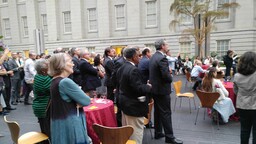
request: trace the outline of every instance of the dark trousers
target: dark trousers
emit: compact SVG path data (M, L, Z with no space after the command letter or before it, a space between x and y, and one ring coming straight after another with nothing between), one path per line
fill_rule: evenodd
M201 87L202 79L202 77L201 79L198 75L198 77L194 78L196 77L192 77L192 79L196 79L196 81L193 87L193 90L197 90L198 86L200 88Z
M46 134L49 138L49 140L51 136L50 129L50 110L48 110L45 118L38 118L38 122L39 122L41 130L42 133ZM40 143L41 144L49 144L49 141L47 140Z
M231 67L226 67L225 79L226 77L226 80L229 75L230 77L230 73Z
M14 102L19 101L20 97L20 92L21 84L21 80L19 79L11 79L11 101Z
M233 73L233 77L235 75L236 71L236 64L234 64L232 65Z
M155 95L154 93L153 97L154 101L154 109L155 107L154 116L154 121L155 133L155 137L156 137L161 134L162 134L162 130L164 129L165 137L165 141L168 142L172 139L174 138L173 132L172 121L172 117L170 101L170 95Z
M239 109L240 115L241 132L240 136L241 142L239 143L244 144L249 144L249 140L251 131L252 130L253 141L252 144L256 144L256 110L249 110Z
M24 103L27 103L28 101L29 95L30 93L33 89L33 84L29 84L25 82L23 83L26 85L26 89L24 97L26 97L24 99Z
M11 88L9 87L5 87L3 91L3 94L7 108L10 108L11 107L10 103L11 93Z
M117 113L116 114L117 126L120 127L122 126L122 113L120 107L119 101L119 97L118 92L119 94L118 88L116 88L115 94L114 94L116 98L116 105L118 109Z
M113 101L114 102L115 102L114 99L114 92L113 94L114 87L112 86L107 86L107 99L109 99Z

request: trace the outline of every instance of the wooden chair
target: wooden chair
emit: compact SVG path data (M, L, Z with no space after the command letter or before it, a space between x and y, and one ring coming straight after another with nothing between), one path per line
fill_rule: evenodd
M144 126L148 125L149 127L150 132L151 136L152 140L153 139L152 130L151 132L152 124L150 123L151 121L151 113L153 108L154 102L154 101L152 98L149 104L148 103L149 109L149 111L147 117L148 118L144 117Z
M198 114L200 107L204 108L208 108L212 109L214 104L218 99L220 95L218 92L205 92L198 90L196 91L198 98L199 96L200 102L201 103L198 108L196 117L195 124L196 125ZM217 115L217 120L218 130L219 128L219 122L218 113ZM205 119L205 113L206 109L204 112L204 121Z
M193 98L194 102L195 110L196 108L195 100L194 98L194 94L189 92L185 93L181 93L182 85L182 81L176 81L178 82L173 82L174 88L176 93L176 97L174 107L174 112L175 110L177 98L181 98L180 101L180 108L181 106L182 98L188 98L189 100L190 114L191 112L191 108L190 99Z
M93 128L102 143L103 144L136 144L136 142L132 140L129 140L130 136L133 134L133 130L134 131L132 126L114 127L108 127L97 124L93 124Z
M4 120L8 126L10 131L13 143L18 144L32 144L36 143L41 142L48 139L49 141L49 137L46 135L40 132L29 132L24 134L19 137L20 128L18 123L15 121L8 121L6 117L7 116L4 116Z
M187 79L185 86L186 88L187 86L187 85L189 82L192 88L194 81L195 83L195 80L191 78L191 73L187 71L186 72L186 81Z

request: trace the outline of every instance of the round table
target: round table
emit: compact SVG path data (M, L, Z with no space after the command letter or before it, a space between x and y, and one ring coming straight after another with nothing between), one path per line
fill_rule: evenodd
M114 111L114 105L112 101L107 99L100 99L96 98L91 100L91 104L85 107L83 107L83 109L86 115L86 119L88 135L89 135L93 142L93 144L99 144L100 142L100 141L97 135L94 131L92 125L95 123L105 126L111 127L115 127L117 126L116 119Z

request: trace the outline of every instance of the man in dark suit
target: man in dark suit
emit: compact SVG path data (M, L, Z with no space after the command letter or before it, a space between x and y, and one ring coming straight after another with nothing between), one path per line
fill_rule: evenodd
M10 76L14 73L3 76L4 84L5 84L3 92L3 97L4 95L6 105L7 105L6 109L9 110L15 110L16 108L11 107L10 103L11 93L11 83ZM9 69L8 60L8 56L6 60L6 61L3 62L3 66L6 70L7 71L11 70Z
M142 52L142 57L138 65L138 69L139 69L142 75L142 79L144 84L146 84L149 79L149 60L151 57L151 51L150 49L146 47Z
M125 49L124 47L121 52L121 56L118 58L114 60L114 68L112 72L111 79L112 83L114 86L116 90L114 94L114 95L116 99L116 105L118 109L117 113L116 114L117 125L120 127L122 126L122 115L119 103L119 88L117 86L118 81L117 74L118 69L126 62L126 60L123 54Z
M21 85L20 70L18 69L22 68L19 62L18 58L17 53L13 52L12 55L12 59L11 59L8 61L9 69L13 71L14 74L12 75L10 79L11 79L11 104L13 105L17 105L17 102L20 102L20 91Z
M170 101L170 99L172 76L170 70L168 66L168 61L165 54L168 50L168 45L165 40L162 39L155 42L155 46L157 51L151 58L149 64L149 78L150 82L152 85L152 94L153 96L155 109L154 114L155 139L159 139L160 138L165 137L165 142L167 143L176 144L180 144L184 143L180 140L175 138L173 133L171 112ZM164 130L165 134L162 133L162 130L164 126Z
M101 86L101 81L99 77L104 75L98 69L93 67L89 62L90 57L90 53L87 51L82 51L81 50L80 55L81 58L79 68L80 66L80 72L82 79L81 85L84 92L89 93L89 96L92 97L96 96L96 88L100 86Z
M70 53L72 57L73 65L74 63L73 69L73 73L68 77L71 78L76 84L81 85L81 78L79 66L80 60L79 61L80 53L80 49L75 47L73 47L72 49L71 47Z
M105 69L106 72L105 85L107 88L107 98L113 101L114 101L114 94L113 92L114 88L115 88L113 83L112 82L111 77L114 67L114 59L113 61L115 54L115 50L113 48L109 47L105 49L104 54L105 58L104 56L104 61L103 65Z
M123 125L129 125L133 126L134 130L134 131L130 139L136 140L136 143L141 144L142 144L144 125L144 116L147 115L148 111L148 104L146 96L150 92L151 88L151 85L143 84L141 79L141 75L138 69L135 65L139 63L139 51L135 48L129 48L125 50L125 56L127 60L119 69L117 72L119 92L119 97L120 107L123 113L122 122Z

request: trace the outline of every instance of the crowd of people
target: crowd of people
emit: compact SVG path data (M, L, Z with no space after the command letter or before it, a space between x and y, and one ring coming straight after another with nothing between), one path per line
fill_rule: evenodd
M229 50L223 58L226 68L225 72L220 69L220 65L217 59L209 57L203 60L197 57L192 61L187 55L183 60L179 53L176 57L172 55L168 44L163 38L155 42L156 51L153 55L150 48L128 47L123 48L120 56L117 56L114 48L108 46L104 51L104 55L96 54L77 47L70 48L69 52L65 52L62 48L57 48L52 55L41 54L38 56L33 52L29 52L29 57L25 60L19 52L12 52L12 58L7 58L8 49L5 50L0 59L0 92L2 97L1 104L4 109L1 114L6 114L11 110L16 110L14 106L22 102L26 105L32 105L34 113L37 118L40 125L41 131L49 136L52 144L59 143L65 144L74 143L83 143L88 144L92 142L87 133L86 122L85 116L82 107L90 104L90 98L106 98L112 100L117 105L118 109L116 116L118 126L129 125L133 126L134 132L130 138L141 144L143 139L144 124L143 122L144 118L148 113L148 103L154 99L154 119L155 139L165 138L166 143L182 144L182 140L176 138L173 133L171 106L170 108L171 99L170 95L173 90L171 86L174 75L190 73L192 79L196 81L193 87L195 91L199 89L208 92L220 92L220 97L214 105L214 111L217 111L221 116L223 123L227 123L231 115L236 111L227 91L220 80L217 77L230 81L230 69L233 68L234 75L238 69L234 79L234 89L238 98L237 103L241 116L241 141L245 143L250 135L251 126L255 132L256 123L255 112L255 99L254 97L256 84L255 75L256 67L255 52L247 52L241 56L239 63L233 50ZM29 96L32 90L34 95L33 102L29 100Z

